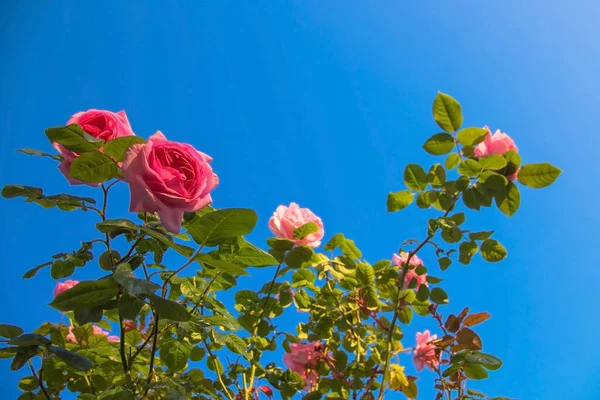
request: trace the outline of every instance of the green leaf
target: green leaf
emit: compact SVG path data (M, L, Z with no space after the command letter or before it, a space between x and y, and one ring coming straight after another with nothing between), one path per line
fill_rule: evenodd
M56 280L68 277L72 275L74 271L75 267L74 263L69 260L57 260L52 263L51 272L51 277Z
M102 233L108 233L115 229L125 229L135 231L139 228L131 221L126 219L111 219L113 220L108 220L100 222L96 224L96 228Z
M501 193L506 191L506 187L509 181L506 177L495 172L491 171L485 171L480 173L478 177L478 181L482 184L477 187L481 193L486 193L490 195Z
M193 248L175 243L171 237L147 227L139 227L140 231L145 234L157 240L167 246L173 249L177 252L187 257L191 257L195 252Z
M458 172L462 175L473 177L477 176L482 169L481 165L476 161L472 159L467 159L460 163L459 167L458 168Z
M28 155L47 157L51 158L57 161L62 161L65 159L60 155L54 154L50 154L45 152L34 149L26 148L20 148L22 149L17 149L17 151Z
M244 268L240 266L224 260L217 260L212 258L209 254L202 253L195 256L195 260L203 264L220 270L221 271L231 274L235 276L243 275L245 276L249 275Z
M103 279L95 281L83 281L56 296L49 305L60 311L69 311L81 308L91 308L102 305L115 297L119 290L119 286L113 278Z
M444 377L448 377L454 374L459 370L462 368L461 364L456 364L452 365L445 370L442 376Z
M464 370L465 374L471 379L479 380L484 379L488 377L488 373L487 372L481 365L468 363L465 367Z
M79 208L84 210L88 210L89 204L85 203L95 204L97 202L94 199L86 197L79 197L66 194L60 194L48 196L44 196L42 189L28 186L18 185L6 185L2 190L2 196L6 198L26 197L25 202L35 203L45 208L59 207L61 210L70 211Z
M548 163L540 163L538 164L527 164L522 166L518 173L518 181L524 185L533 188L542 188L550 185L557 179L562 172L561 170Z
M294 247L294 242L290 240L286 239L273 238L269 238L268 240L267 238L267 244L273 249L286 251L289 250Z
M100 148L104 143L104 141L95 138L85 133L79 125L75 124L70 124L72 125L61 127L54 127L46 129L45 134L52 143L58 143L67 149L73 152L78 153L92 152Z
M152 294L161 287L157 284L144 279L139 279L132 273L130 264L122 263L116 267L113 276L114 279L130 293L134 295L144 296L148 296Z
M354 241L346 238L339 246L342 253L346 256L354 260L357 260L363 257L361 252L356 246Z
M478 163L479 162L483 169L493 170L495 171L500 170L507 166L507 160L503 156L497 155L492 155L482 158L478 159Z
M423 168L419 165L415 164L410 164L405 167L404 173L404 182L408 188L414 191L422 191L426 189L428 185L427 175Z
M52 265L52 262L47 262L42 264L41 264L29 270L23 275L22 279L28 279L36 275L39 270L47 266Z
M421 285L420 285L416 295L417 300L421 301L419 302L424 302L428 300L430 292L428 286L427 286L423 284Z
M128 149L135 144L139 144L146 143L144 139L138 136L126 136L113 139L107 142L102 151L113 158L117 161L123 161Z
M493 262L497 262L503 260L507 256L507 252L505 248L496 240L490 239L486 239L481 245L480 249L483 257L486 261Z
M434 164L430 169L428 173L428 180L430 184L434 187L438 188L442 186L446 181L446 172L443 167L439 164Z
M300 269L296 271L295 271L292 276L292 282L294 285L294 287L299 287L298 283L302 283L303 285L301 286L306 286L307 282L311 284L315 282L316 278L315 274L310 270L308 269Z
M23 334L23 329L17 326L12 325L8 324L0 324L0 336L11 339L14 338Z
M309 222L305 224L298 228L294 229L293 233L293 237L298 240L301 240L306 238L310 234L318 232L319 228L319 226L314 222Z
M409 324L411 321L413 317L413 313L411 308L407 306L404 306L403 308L398 311L398 318L401 323L405 324Z
M456 153L451 153L447 158L445 162L445 166L447 170L451 170L458 166L460 164L461 160L461 159L460 155Z
M80 371L87 371L93 368L94 364L87 358L83 356L60 347L53 346L49 346L49 350L68 365L71 367Z
M463 118L460 104L455 99L448 95L439 91L433 103L432 110L434 119L441 128L448 132L454 132L458 130L462 124Z
M177 372L185 369L189 357L191 353L192 347L190 344L182 340L178 340L174 338L169 338L161 343L159 357L162 363L168 367L171 372Z
M19 370L21 368L26 364L29 359L36 355L37 351L37 346L28 346L30 347L20 348L16 355L14 357L9 368L13 371Z
M200 217L196 216L189 221L185 226L195 242L201 245L214 246L218 244L220 240L232 237L241 236L250 233L256 224L258 218L256 213L249 209L234 208L230 209L224 209L215 211L205 214Z
M453 149L455 145L454 138L450 134L446 133L438 133L429 138L422 147L430 154L435 155L441 155L449 153Z
M503 192L497 194L495 197L497 207L505 214L510 217L518 210L520 203L520 193L518 188L513 182L508 182L508 183Z
M462 242L459 247L459 261L463 264L468 265L471 261L472 257L477 253L478 249L478 245L472 241L467 242Z
M475 240L485 240L491 237L494 232L495 231L482 231L480 232L473 232L469 233L469 236L470 240L474 241Z
M448 296L443 289L439 288L440 287L436 287L432 289L430 293L430 297L432 301L438 304L447 304L448 302Z
M78 325L83 325L89 323L99 323L102 319L103 313L103 309L100 307L96 307L92 308L83 308L74 310L74 318Z
M452 262L450 258L446 257L441 257L443 258L438 259L438 262L442 271L445 271L450 266Z
M235 261L244 265L248 266L257 267L261 267L277 265L278 263L277 259L270 254L248 243L247 243L236 253L234 260Z
M362 286L371 286L374 281L374 270L372 266L366 263L358 263L356 271L356 278L358 282L362 284Z
M469 188L464 191L463 196L463 201L466 207L470 208L471 209L480 210L481 205L478 200L478 198L475 194L476 190L471 188Z
M149 298L154 307L159 314L161 318L169 319L175 321L185 322L189 320L190 316L186 308L182 305L176 302L169 300L163 298L155 295L150 295Z
M119 315L128 320L135 320L140 312L145 303L145 302L137 297L130 294L126 292L124 292L119 299L118 309Z
M31 376L26 376L19 381L18 385L19 389L20 389L26 392L36 390L39 386L38 381L35 377Z
M233 334L228 334L227 338L225 343L227 348L236 354L242 354L245 358L250 359L250 357L246 350L247 347L245 341Z
M94 152L84 153L74 159L71 163L69 171L70 175L74 178L86 182L90 182L94 183L103 182L115 177L119 174L119 169L116 163L108 156L98 151Z
M465 361L470 364L476 364L481 365L489 370L498 370L502 365L502 361L498 358L488 354L477 351L475 351L470 354L466 356Z
M30 333L26 334L22 334L19 336L15 337L8 341L8 344L11 345L23 347L28 346L47 345L52 343L44 336L40 334Z
M395 212L401 210L405 208L413 202L414 198L414 194L407 190L396 192L389 192L387 200L387 212Z
M344 235L342 233L338 233L333 236L327 243L323 248L326 251L334 251L337 247L341 245L345 239Z
M475 127L468 127L463 129L458 132L457 137L459 143L465 146L474 146L482 142L488 133L486 129Z
M290 267L293 268L298 268L302 267L304 263L308 263L314 254L314 251L310 247L304 246L300 246L294 248L288 252L284 262Z

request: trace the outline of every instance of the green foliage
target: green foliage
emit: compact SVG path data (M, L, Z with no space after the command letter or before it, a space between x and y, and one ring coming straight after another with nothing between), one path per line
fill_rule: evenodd
M119 290L119 286L115 280L110 278L93 281L84 281L61 293L53 299L50 305L60 311L69 311L81 308L90 308L103 305L116 296Z
M548 186L554 182L562 172L561 170L548 163L541 163L537 164L526 164L518 171L518 181L524 185L533 188L542 188Z
M438 92L433 104L432 110L434 119L441 128L448 132L454 132L458 130L462 124L463 119L461 107L459 103L455 99L448 95L440 92Z
M453 150L455 146L454 138L450 134L446 133L438 133L429 138L425 143L423 147L427 152L433 155L441 155L446 154Z
M99 151L81 154L71 162L69 170L70 175L74 178L86 182L97 183L107 181L115 177L119 174L119 169L115 161L110 157Z
M422 167L416 164L408 164L404 171L404 181L407 187L412 190L417 192L425 190L427 188L428 184L427 174Z
M488 131L482 128L474 127L468 127L459 131L457 135L458 142L464 146L474 146L482 142L488 133Z
M407 190L397 192L388 194L387 204L387 208L388 212L394 212L399 211L405 208L413 202L414 198L414 194Z
M92 152L102 147L104 141L95 138L85 133L79 125L75 124L68 125L70 126L48 128L45 132L49 140L53 143L57 143L61 145L65 148L75 153L79 153Z

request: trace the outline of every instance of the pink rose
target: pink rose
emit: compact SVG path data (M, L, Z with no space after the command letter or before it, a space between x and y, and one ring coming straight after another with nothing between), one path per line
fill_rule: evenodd
M61 293L73 287L79 283L79 281L73 280L68 280L63 283L59 282L58 282L55 287L54 292L54 297L58 296Z
M104 140L106 142L119 137L134 135L125 112L121 111L114 113L109 111L92 109L87 111L74 114L67 123L67 125L74 124L79 124L86 133L93 137ZM68 150L58 143L53 143L54 148L64 157L64 161L60 163L59 168L71 185L87 184L91 186L99 186L99 184L88 183L80 181L71 177L69 171L71 162L79 155Z
M499 129L492 135L490 128L486 126L482 128L488 131L483 142L477 145L474 149L474 154L477 158L481 158L493 155L502 155L510 150L518 152L518 148L511 137L505 133L501 132ZM513 182L517 177L517 171L513 174L506 177Z
M291 370L300 374L303 378L306 385L304 390L309 391L315 384L318 378L318 374L316 370L317 362L323 358L322 345L320 341L316 341L308 344L296 343L290 345L291 353L284 353L284 364Z
M130 185L131 198L130 211L135 212L157 212L165 228L172 233L180 232L184 212L191 212L199 210L212 202L210 192L218 185L218 178L209 164L212 158L205 154L198 151L188 144L169 141L158 131L144 144L133 145L128 151L123 162L122 168L126 182Z
M439 356L436 355L435 346L429 342L437 339L437 335L430 335L430 331L426 330L422 333L416 333L416 346L414 350L414 355L413 359L417 370L420 371L426 366L433 371L439 364Z
M417 291L421 285L429 286L426 280L427 274L418 275L414 269L419 266L423 266L423 262L417 255L413 255L410 260L410 264L413 268L407 271L404 282L403 288L406 289L409 285L412 280L416 278L417 284L415 288ZM406 263L409 254L401 251L400 255L394 254L392 258L393 259L393 263L399 267L403 267Z
M313 248L319 246L324 235L323 221L307 208L301 208L295 203L290 203L289 208L282 205L278 207L269 221L268 225L273 234L278 238L287 239L292 241L297 245L305 245ZM318 227L318 231L310 234L301 240L295 239L293 234L295 229L301 227L310 222L316 223Z
M101 328L93 324L92 329L92 334L97 335L101 335L106 336L108 341L111 342L116 343L120 342L120 338L117 336L109 336L109 332L105 331ZM78 344L79 343L73 332L73 328L71 325L69 328L68 335L66 336L66 340L73 343ZM81 345L87 345L84 341Z

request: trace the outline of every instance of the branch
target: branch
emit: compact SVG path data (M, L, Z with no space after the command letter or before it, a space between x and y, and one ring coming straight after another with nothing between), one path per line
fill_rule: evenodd
M48 400L51 400L51 398L45 387L43 383L42 377L43 367L43 363L44 359L42 357L42 364L39 371L39 377L37 374L33 365L30 358L28 361L29 366L31 370L33 376L34 376L38 383L40 388Z

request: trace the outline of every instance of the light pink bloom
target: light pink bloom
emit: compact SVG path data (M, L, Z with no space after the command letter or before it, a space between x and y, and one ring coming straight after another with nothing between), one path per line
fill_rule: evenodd
M403 288L406 289L409 285L412 280L416 278L417 281L416 289L417 291L422 284L428 287L428 283L426 280L427 274L418 275L415 270L416 267L423 266L423 262L417 255L413 255L410 260L410 266L414 267L406 272ZM392 259L394 264L399 267L403 267L406 262L408 258L408 254L404 252L401 252L400 255L394 253Z
M324 227L321 219L315 215L312 211L307 208L301 208L295 203L290 203L289 207L282 205L278 207L269 221L268 225L272 233L278 238L290 240L297 245L305 245L313 248L319 246L324 235ZM294 238L294 230L310 222L316 223L318 227L318 231L308 235L303 239L299 240Z
M84 112L79 112L73 115L66 124L79 124L86 133L93 137L104 140L106 142L119 137L135 135L132 130L127 117L124 111L120 111L116 113L110 111L90 109ZM69 171L71 163L79 154L72 152L61 145L57 143L53 143L54 148L64 157L64 161L59 164L59 169L72 185L86 184L92 186L99 186L99 184L83 182L71 177Z
M60 282L59 281L56 285L54 291L54 297L58 296L61 293L73 287L79 283L79 281L75 280L68 280L62 283Z
M283 359L286 366L291 370L300 374L303 378L306 385L304 389L309 392L318 380L318 374L316 370L317 362L324 357L322 350L322 345L320 341L316 341L308 344L296 343L290 345L291 353L285 353Z
M483 129L487 130L488 132L483 142L477 145L474 149L474 154L477 158L481 158L493 155L502 155L510 150L518 151L518 149L512 138L498 129L493 135L488 127L486 125ZM506 177L512 181L516 179L518 173L515 173Z
M168 141L161 132L157 131L146 143L133 145L128 151L122 165L125 181L129 184L131 193L130 212L157 212L165 228L172 233L180 232L184 212L191 212L199 210L212 202L210 192L218 185L218 178L209 164L213 159L205 154L198 151L189 144Z
M437 335L430 335L429 330L426 330L422 333L416 333L416 345L413 359L417 370L420 371L426 366L433 371L439 364L439 356L436 355L435 346L429 342L437 339Z
M109 342L118 343L121 339L117 336L109 336L109 332L105 331L101 328L93 324L92 329L92 334L97 335L101 335L106 336ZM73 332L73 327L71 326L70 325L68 335L66 336L66 340L73 343L79 343ZM82 345L86 345L86 343L81 343Z

